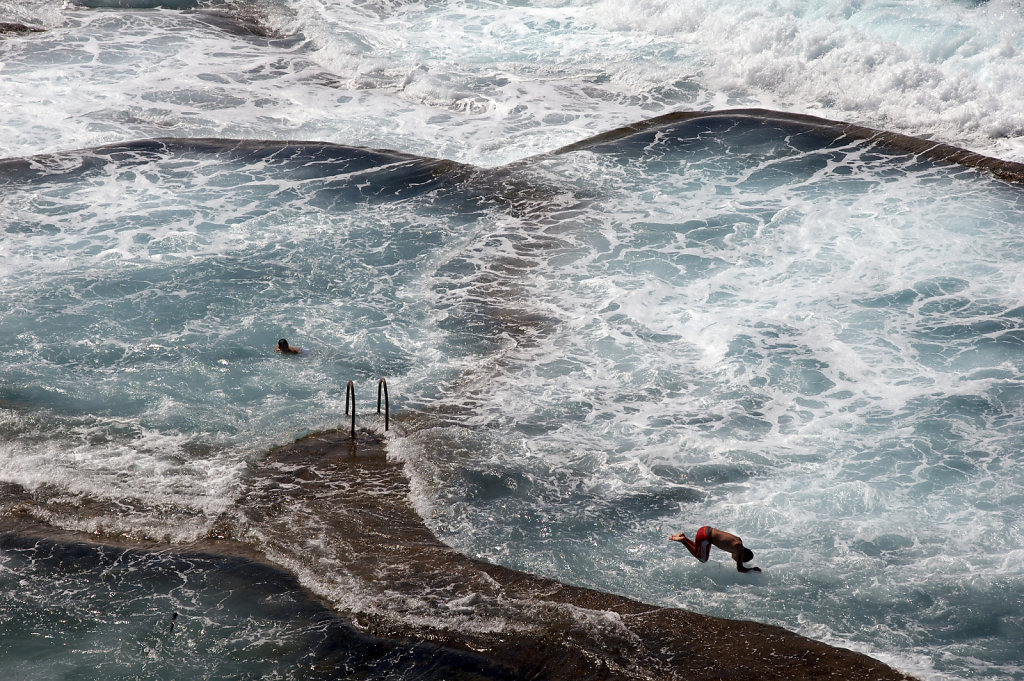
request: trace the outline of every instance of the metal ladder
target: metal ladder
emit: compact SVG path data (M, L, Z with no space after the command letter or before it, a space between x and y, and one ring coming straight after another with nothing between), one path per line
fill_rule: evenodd
M384 416L385 422L385 431L389 431L389 403L387 383L385 378L380 378L378 385L377 414L381 414L382 398L383 395ZM349 416L349 406L351 397L351 427L350 431L352 439L355 439L356 428L355 425L355 399L354 382L349 380L346 387L346 393L345 414Z

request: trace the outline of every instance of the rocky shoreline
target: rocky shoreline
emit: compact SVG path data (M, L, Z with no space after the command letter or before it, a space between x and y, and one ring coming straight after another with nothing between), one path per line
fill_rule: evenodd
M364 635L407 645L459 660L460 669L475 678L546 679L781 679L908 680L908 676L866 655L830 646L773 626L747 621L730 621L676 609L651 606L624 597L576 587L465 557L436 539L410 505L408 482L401 464L387 459L384 445L365 432L353 441L346 431L313 434L273 450L254 468L250 489L205 540L184 546L52 530L25 513L8 515L0 525L0 531L43 535L50 541L99 543L135 550L176 551L228 556L271 565L294 574L309 591L311 576L337 575L336 588L317 588L315 597ZM321 525L318 531L308 530L312 517ZM320 544L313 559L308 543Z

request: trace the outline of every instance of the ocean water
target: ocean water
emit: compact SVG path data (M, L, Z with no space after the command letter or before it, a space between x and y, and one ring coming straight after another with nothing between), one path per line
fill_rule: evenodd
M0 486L5 517L30 517L56 528L174 547L202 539L237 505L270 447L347 422L344 390L354 381L360 427L377 432L409 473L414 507L440 539L472 557L661 605L768 623L859 651L924 679L1024 679L1024 189L1020 184L782 115L728 113L619 129L674 112L757 108L825 117L1024 163L1024 5L1020 1L848 2L335 2L331 0L0 2L0 22L34 29L0 32L0 400ZM294 583L238 563L26 540L9 532L0 551L0 656L19 678L148 678L302 678L370 665L371 676L389 679L402 660L372 641L342 653L323 642L334 616L296 600ZM755 553L762 575L738 575L721 553L702 566L666 536L707 524L736 532ZM358 611L358 597L338 598L332 577L302 570L302 587L343 611ZM391 430L369 408L381 376L391 388ZM456 666L413 666L412 678L448 678ZM280 336L304 349L296 358L272 353ZM171 611L182 613L175 640L168 637Z

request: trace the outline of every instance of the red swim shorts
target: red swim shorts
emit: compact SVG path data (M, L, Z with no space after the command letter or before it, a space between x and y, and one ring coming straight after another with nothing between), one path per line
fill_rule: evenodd
M697 552L697 559L701 562L707 562L712 544L710 539L712 528L709 526L702 526L697 532L695 536L695 544Z

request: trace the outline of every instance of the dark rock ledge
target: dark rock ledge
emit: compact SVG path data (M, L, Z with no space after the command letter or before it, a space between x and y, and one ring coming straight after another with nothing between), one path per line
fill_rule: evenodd
M36 511L46 504L24 490L5 489L5 511L0 513L0 533L63 543L90 543L123 549L223 556L259 563L297 576L311 598L329 607L343 622L332 635L346 637L349 625L382 645L412 651L420 663L458 673L452 678L488 680L678 680L743 679L774 680L913 681L911 677L865 655L821 643L774 626L709 617L684 610L652 606L623 597L572 586L465 557L436 539L410 505L410 488L402 464L387 459L384 446L366 432L353 441L346 430L313 434L269 452L254 468L237 505L217 522L206 540L186 545L61 530L47 525Z
M720 119L745 120L787 126L797 131L815 131L838 140L858 140L898 154L907 154L938 163L958 165L983 171L1008 182L1024 183L1024 163L1004 160L984 155L944 143L810 115L763 109L750 108L703 111L686 111L674 112L620 127L567 145L552 152L518 162L511 165L526 164L548 155L557 155L587 149L691 121Z
M306 563L309 551L294 542L295 526L312 526L295 513L316 515L319 528L334 539L328 564L346 575L347 588L360 592L359 607L349 609L335 597L335 608L353 617L358 626L372 636L432 642L445 647L475 652L508 669L512 678L535 679L799 679L890 680L912 678L864 655L818 642L777 627L746 621L729 621L680 610L651 606L618 596L572 586L468 558L435 539L409 504L409 485L401 464L387 460L383 447L365 435L354 444L344 431L314 434L271 452L242 510L243 522L260 537L243 537L282 562Z
M44 29L19 23L5 22L0 21L0 35L7 34L18 34L44 32Z

